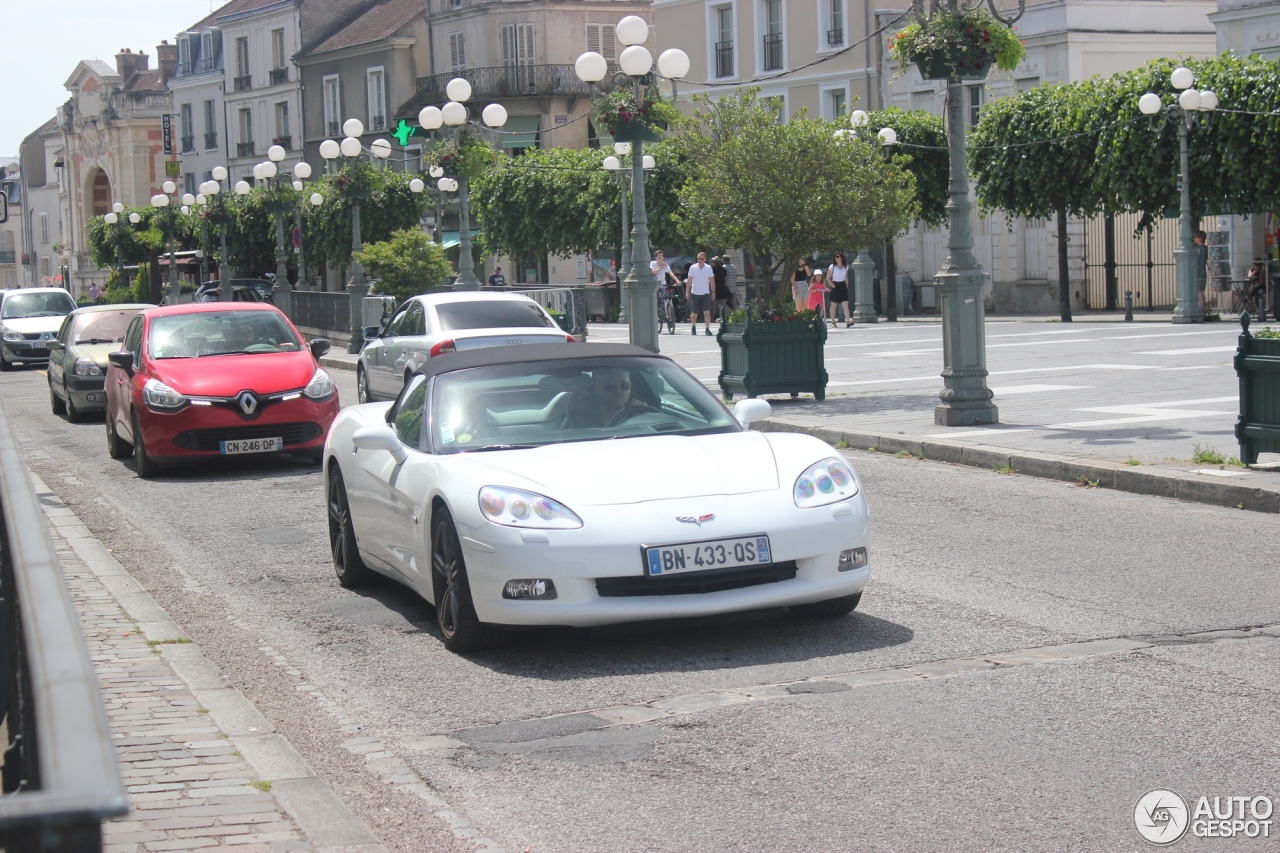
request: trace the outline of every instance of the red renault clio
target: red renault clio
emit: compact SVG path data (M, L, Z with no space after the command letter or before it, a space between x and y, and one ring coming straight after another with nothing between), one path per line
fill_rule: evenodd
M286 317L272 305L241 302L175 305L140 312L129 326L120 350L109 354L106 381L107 408L106 425L108 452L114 458L134 457L138 476L151 477L166 461L245 454L288 453L321 460L326 434L340 407L332 378L316 361L330 348L327 340L313 340L308 347Z

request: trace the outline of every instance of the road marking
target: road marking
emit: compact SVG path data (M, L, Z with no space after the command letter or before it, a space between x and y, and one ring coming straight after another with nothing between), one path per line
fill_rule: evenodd
M1219 469L1197 469L1193 473L1218 477L1240 477L1245 476L1245 472L1230 471Z
M1106 340L1122 340L1139 339L1158 338L1203 335L1211 335L1227 333L1238 334L1233 328L1224 328L1210 331L1198 331L1127 335L1107 337Z
M1137 403L1120 406L1077 409L1079 411L1125 413L1134 408L1149 409L1162 409L1167 407L1211 404L1225 402L1234 402L1238 401L1238 395L1163 402Z
M1037 393L1058 391L1087 389L1092 386L1059 385L1049 384L1028 384L1024 385L991 387L991 391L998 395L1011 395L1029 393Z
M1005 338L1050 335L1062 335L1077 334L1096 333L1101 330L1094 328L1079 328L1081 329L1063 330L1054 330L1020 333L1016 333L993 335L987 336L990 338Z
M1206 347L1162 350L1138 352L1134 354L1145 355L1178 355L1201 354L1229 352L1235 352L1238 348L1234 346Z
M1008 434L1036 431L1032 428L1015 428L1011 429L991 428L972 428L943 433L927 434L923 437L930 438L947 438L960 439L995 436L1000 436Z
M868 353L861 354L866 357L877 358L881 358L938 353L943 351L940 347L936 349L923 349L900 351L892 351Z
M994 344L987 345L988 349L995 348L1014 347L1037 346L1042 346L1056 344L1092 342L1097 342L1101 339L1088 338L1083 339L1073 339L1050 341L1040 341Z

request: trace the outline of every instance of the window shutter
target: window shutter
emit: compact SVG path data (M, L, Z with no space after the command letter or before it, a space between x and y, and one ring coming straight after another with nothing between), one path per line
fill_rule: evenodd
M516 59L523 65L533 65L535 61L534 34L534 23L523 23L516 26Z
M466 65L465 48L465 34L461 32L450 33L450 50L451 70L457 71L461 70L465 70Z
M516 54L514 42L515 40L515 26L510 24L505 24L500 27L501 54L503 65L508 66L515 64Z
M613 25L607 24L596 24L590 23L586 25L587 43L587 50L601 54L611 64L615 64L617 55L615 34Z

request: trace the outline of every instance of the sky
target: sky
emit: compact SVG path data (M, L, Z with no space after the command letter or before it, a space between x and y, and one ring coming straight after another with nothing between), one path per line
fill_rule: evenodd
M227 0L0 0L8 35L4 51L0 51L0 107L5 119L0 125L0 155L17 156L22 139L50 119L70 95L63 85L81 59L99 59L114 67L114 55L125 47L148 54L151 68L156 68L156 45L166 39L173 44L177 34L203 18Z

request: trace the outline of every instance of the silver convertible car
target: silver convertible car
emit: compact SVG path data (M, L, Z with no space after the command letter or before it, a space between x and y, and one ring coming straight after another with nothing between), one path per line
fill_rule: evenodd
M406 301L376 333L368 334L357 367L357 396L360 403L394 399L416 370L434 356L484 347L574 341L573 337L564 332L543 307L528 297L513 293L475 292L457 292L422 295Z
M445 647L461 653L493 642L500 626L587 626L787 607L802 617L841 617L855 609L869 580L867 504L857 475L837 449L810 435L750 430L748 426L771 412L765 400L743 399L731 411L699 381L669 359L626 344L560 344L485 348L432 359L413 375L395 402L350 406L337 415L324 449L332 555L340 584L356 587L375 571L406 584L434 605Z

